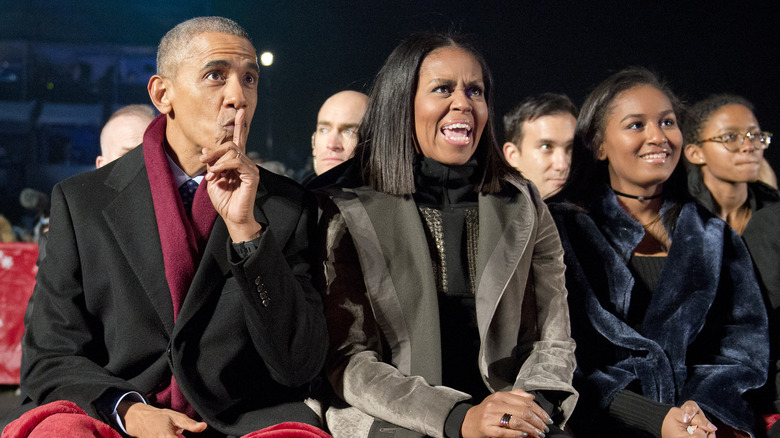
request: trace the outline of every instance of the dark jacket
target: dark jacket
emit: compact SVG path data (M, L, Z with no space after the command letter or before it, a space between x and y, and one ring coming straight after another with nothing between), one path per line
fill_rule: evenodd
M753 213L751 218L742 236L749 250L758 274L759 281L766 300L769 313L769 322L771 345L770 357L771 359L768 382L757 401L757 410L765 414L780 413L780 203L775 203ZM773 428L775 435L769 436L780 436L780 423Z
M570 204L552 204L551 211L559 230L565 254L566 278L578 364L574 382L581 398L572 420L577 434L587 435L599 414L604 413L617 394L631 385L646 398L658 402L678 406L687 400L694 400L709 413L729 425L744 430L752 430L752 415L742 393L765 383L768 360L767 319L749 256L739 236L727 225L693 202L684 204L677 219L668 256L640 327L635 329L625 322L635 280L627 264L633 251L644 235L644 228L622 209L611 190L605 195L589 214Z
M185 397L213 430L238 436L282 421L318 422L313 412L302 403L309 382L317 375L323 364L327 341L320 296L311 284L308 248L316 217L315 204L297 183L261 169L255 211L258 222L267 224L258 249L243 260L234 251L224 222L217 217L191 285L174 325L172 301L165 275L162 251L142 147L137 147L122 158L98 170L81 174L55 185L52 197L52 211L47 253L37 277L37 283L25 320L27 332L23 341L22 389L36 405L62 399L73 401L92 416L109 422L99 411L98 404L132 390L145 396L169 385L172 372ZM264 306L258 288L262 288L271 300Z
M756 269L759 282L766 302L769 315L770 339L771 347L770 356L771 360L767 384L755 397L755 408L759 413L766 414L780 413L780 326L780 263L780 191L760 181L748 183L748 202L752 215L743 233L743 239L750 253ZM694 170L689 176L689 188L699 202L712 212L715 212L715 200L701 178L700 170ZM780 436L780 428L775 428L775 436Z
M760 181L747 183L748 189L748 202L752 213L756 212L767 206L780 202L780 192L772 187ZM696 199L700 203L707 208L710 212L715 213L716 209L715 205L715 201L710 191L702 181L700 176L696 180L696 173L691 173L688 178L688 186L691 193Z

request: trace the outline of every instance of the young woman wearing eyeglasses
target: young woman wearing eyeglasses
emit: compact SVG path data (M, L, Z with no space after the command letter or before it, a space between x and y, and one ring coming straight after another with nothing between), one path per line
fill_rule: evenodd
M776 422L780 408L780 277L777 272L780 261L780 235L776 229L780 220L780 192L758 180L764 150L770 145L772 134L761 130L750 102L739 96L722 94L712 96L692 106L683 126L686 143L685 154L687 161L689 191L704 205L742 235L754 262L764 297L769 310L770 346L770 366L767 384L754 399L755 410L762 414L770 437L780 437L780 423Z
M755 211L769 204L780 201L780 192L758 180L764 150L771 142L772 134L761 130L753 111L753 107L746 99L732 95L714 95L692 106L683 126L686 144L685 155L689 165L689 190L701 203L741 234Z

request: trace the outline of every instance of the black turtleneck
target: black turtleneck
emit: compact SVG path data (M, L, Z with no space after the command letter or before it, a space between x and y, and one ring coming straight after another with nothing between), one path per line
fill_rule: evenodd
M474 190L474 185L471 180L477 165L474 159L461 166L448 166L426 157L420 157L415 163L415 190L414 198L423 213L425 223L425 208L436 210L436 227L441 226L444 248L431 253L438 270L443 268L443 274L437 273L437 287L440 292L455 296L473 296L467 253L466 209L471 209L474 214L477 210L477 194ZM436 244L441 242L432 241L434 237L431 223L427 223L430 247L436 250Z
M477 201L477 192L475 192L475 182L477 166L477 161L473 159L462 165L454 166L446 165L427 157L417 156L414 166L415 186L416 191L414 198L418 205L426 205L442 209L468 203L475 207Z
M474 404L481 403L490 393L482 379L478 364L480 343L476 315L475 284L476 247L478 220L472 217L473 234L469 238L469 215L478 215L478 193L474 190L479 180L477 161L473 159L461 166L448 166L426 157L418 156L414 165L415 187L416 191L413 196L420 211L425 228L437 283L442 354L442 384L472 395L471 403L461 403L455 406L448 417L445 426L445 437L458 437L461 425L468 409ZM528 391L536 397L535 401L551 415L560 411L560 400L567 395L550 391ZM555 426L550 424L548 438L569 436ZM442 248L438 248L433 229L438 226L442 229ZM426 209L437 210L436 220L426 217ZM441 271L441 265L446 265L446 270ZM469 249L470 241L473 247Z
M476 264L476 234L469 239L469 232L475 233L478 228L476 222L478 194L474 190L475 171L477 167L476 159L459 166L448 166L426 157L420 157L415 163L415 200L421 212L422 220L425 226L437 284L442 353L442 384L469 393L477 403L490 393L481 378L478 366L479 338L476 316L473 270ZM470 241L473 249L469 250Z

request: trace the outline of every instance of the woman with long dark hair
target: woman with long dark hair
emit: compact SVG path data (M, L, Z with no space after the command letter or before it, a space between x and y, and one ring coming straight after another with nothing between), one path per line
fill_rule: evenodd
M684 141L677 121L682 109L673 93L646 69L632 68L613 75L596 87L585 100L577 124L570 179L550 205L565 250L566 279L572 322L572 334L578 345L574 385L581 395L571 423L577 437L606 436L714 436L716 428L718 437L747 434L752 428L752 417L743 393L764 383L768 358L767 322L748 253L736 233L696 203L687 192L684 169L679 163Z
M570 380L575 366L563 274L562 251L554 224L536 189L504 162L493 131L492 80L482 56L467 43L455 37L425 33L405 40L393 51L375 80L366 114L358 129L359 140L352 162L330 172L342 172L336 185L322 190L323 224L327 228L324 250L324 300L331 344L326 368L330 382L341 401L327 411L327 423L334 436L415 436L454 437L538 437L559 435L577 399Z

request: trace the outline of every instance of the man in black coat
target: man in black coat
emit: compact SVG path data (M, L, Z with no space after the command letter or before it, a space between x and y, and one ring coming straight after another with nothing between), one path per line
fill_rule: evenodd
M54 187L47 257L43 260L25 321L27 331L23 341L22 390L36 406L58 400L71 400L90 415L132 436L173 436L184 431L239 436L277 423L291 421L316 424L317 416L302 402L325 357L327 337L319 295L310 283L309 244L316 219L316 206L297 183L258 168L245 154L246 137L257 102L258 65L255 50L245 31L233 21L218 17L201 17L179 24L162 39L158 52L158 72L147 85L152 102L161 113L148 128L142 146L104 167L66 180Z

